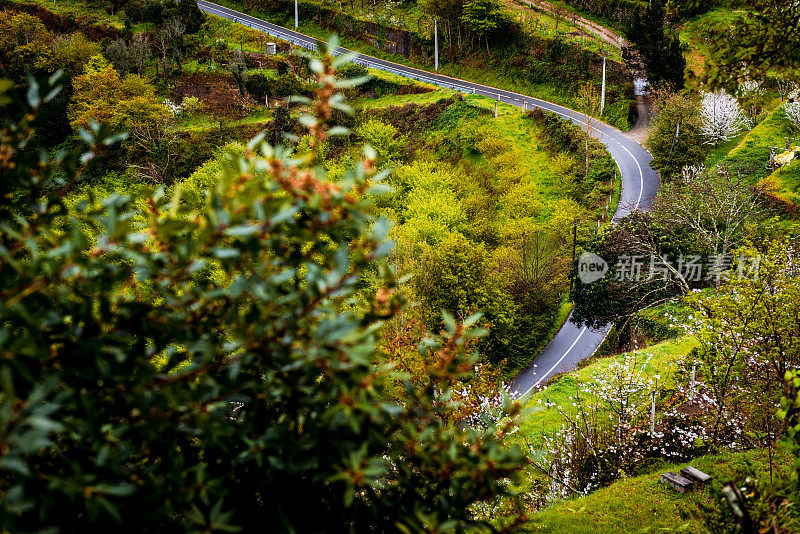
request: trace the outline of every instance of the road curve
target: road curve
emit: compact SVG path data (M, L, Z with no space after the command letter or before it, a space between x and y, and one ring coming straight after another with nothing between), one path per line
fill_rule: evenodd
M604 144L619 167L622 183L622 191L614 219L618 219L637 209L648 209L658 190L660 182L657 172L650 167L651 156L641 145L613 127L593 120L591 134ZM544 350L534 359L532 363L515 377L510 384L512 391L524 395L554 374L571 369L580 361L592 355L606 337L609 329L594 330L573 324L569 319ZM402 76L446 88L484 96L525 109L540 108L570 120L583 128L587 128L586 116L568 108L513 92L433 73L366 55L359 54L354 61L370 68L387 71ZM200 10L237 22L307 49L316 49L317 39L205 0L197 0ZM351 51L340 47L336 53L343 53Z

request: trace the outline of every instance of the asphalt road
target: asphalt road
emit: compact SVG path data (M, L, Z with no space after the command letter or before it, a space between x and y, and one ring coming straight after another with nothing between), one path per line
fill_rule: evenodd
M637 209L648 209L658 190L660 182L657 172L650 167L651 155L637 142L611 126L597 121L592 121L591 134L604 144L619 167L622 181L622 193L614 218L618 219ZM568 320L549 344L510 384L512 390L523 396L555 374L572 369L580 361L592 355L606 337L609 329L594 330L581 326L577 326ZM447 88L484 96L525 109L541 108L566 118L586 129L587 121L583 114L555 104L516 93L409 67L370 56L359 54L355 61L370 68L388 71L398 75ZM237 22L307 49L316 49L316 39L228 8L203 0L198 0L198 6L204 11ZM343 53L351 51L340 47L336 52Z

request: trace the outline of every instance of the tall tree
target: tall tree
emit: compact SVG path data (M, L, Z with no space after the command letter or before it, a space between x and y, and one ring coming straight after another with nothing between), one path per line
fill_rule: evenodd
M478 37L479 43L481 38L485 39L487 51L489 53L489 38L498 35L506 29L507 29L511 22L511 18L505 5L499 0L468 0L464 3L462 19L468 30L474 33Z
M653 156L652 167L660 171L662 180L671 180L680 176L683 169L688 166L696 166L705 162L706 150L701 128L702 124L697 104L685 95L661 89L657 91L654 96L656 119L646 143Z
M684 79L685 61L679 39L667 26L665 5L663 0L652 0L641 15L639 11L634 12L633 20L628 30L628 37L645 59L648 72L652 82L665 82L671 85L676 90L684 87Z
M486 324L491 330L483 346L489 352L496 355L508 343L516 307L510 295L504 290L505 280L496 270L496 265L483 245L471 242L460 233L453 232L443 243L427 252L416 266L413 278L416 292L420 299L423 317L428 327L435 331L442 327L441 310L445 310L456 317L466 317L478 310L484 311Z
M590 143L593 132L599 125L598 117L600 113L601 96L596 86L590 82L585 82L580 88L577 98L578 108L585 116L586 124L586 128L583 133L584 137L585 167L584 174L588 175L589 171L590 155Z
M730 95L725 90L714 92L703 92L702 96L700 113L702 122L701 131L707 142L717 146L720 142L727 141L734 137L738 132L747 127L747 120L737 99Z
M178 13L180 22L184 25L187 34L193 34L197 32L205 21L205 15L199 8L195 0L178 0Z

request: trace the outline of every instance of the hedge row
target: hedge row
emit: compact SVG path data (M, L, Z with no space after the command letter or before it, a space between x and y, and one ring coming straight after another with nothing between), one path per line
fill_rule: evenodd
M48 29L55 33L66 34L81 31L89 40L97 42L105 38L116 40L123 36L123 32L112 26L98 22L96 18L90 15L74 18L70 16L54 13L41 6L33 4L21 4L0 0L0 8L5 11L25 13L39 18Z
M646 7L646 3L635 0L565 0L566 3L580 10L623 25L627 28L631 25L635 14L638 13L641 17Z
M299 2L298 6L300 18L304 20L312 20L321 27L331 30L340 35L371 41L372 45L387 52L400 54L408 57L420 52L421 47L430 45L427 40L414 33L405 30L383 26L370 21L364 21L342 12L337 9L325 6L312 2ZM248 13L256 14L270 20L286 24L293 23L294 5L293 0L242 0L241 4Z

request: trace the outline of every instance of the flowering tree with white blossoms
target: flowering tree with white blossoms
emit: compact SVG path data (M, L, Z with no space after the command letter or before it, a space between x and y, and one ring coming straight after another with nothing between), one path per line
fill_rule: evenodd
M723 90L714 93L708 92L702 92L701 109L700 113L702 122L701 127L701 133L706 139L706 143L717 146L720 142L729 140L740 131L748 126L748 122L738 101Z
M610 483L650 459L684 460L696 454L695 440L705 437L701 424L674 410L665 410L666 399L660 399L661 379L660 374L649 374L651 355L625 354L614 360L601 372L593 374L589 381L579 382L577 373L571 375L576 379L574 395L569 397L570 405L559 406L553 403L546 403L545 408L558 410L564 421L560 430L553 435L543 435L545 446L543 452L530 447L532 466L551 480L548 501L556 500L575 493L584 494ZM654 392L657 400L658 426L653 434L650 428L650 410Z
M452 391L452 402L461 408L457 413L460 423L471 428L485 429L496 424L503 419L509 416L512 402L519 398L519 394L511 390L508 384L495 380L493 373L485 364L476 363L473 368L475 372L470 381L454 384Z
M796 89L789 97L783 106L786 116L796 128L800 128L800 89Z
M758 118L762 115L766 101L767 94L759 81L753 80L745 80L740 85L737 92L738 100L742 108L748 124L752 126L758 122Z
M788 240L771 243L758 258L759 269L756 276L732 278L713 294L698 293L690 295L689 302L696 310L685 329L700 345L697 355L700 365L700 378L708 392L708 402L711 408L711 439L725 443L735 434L752 441L749 446L771 446L782 430L776 415L779 402L783 395L783 380L786 372L800 367L800 338L797 334L800 315L800 286L798 282L798 243Z

